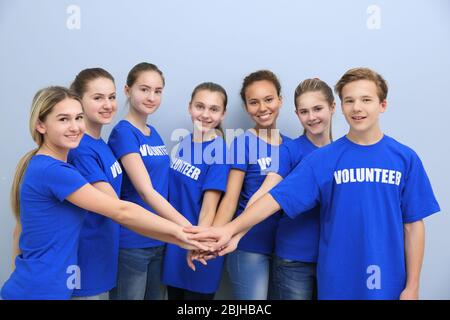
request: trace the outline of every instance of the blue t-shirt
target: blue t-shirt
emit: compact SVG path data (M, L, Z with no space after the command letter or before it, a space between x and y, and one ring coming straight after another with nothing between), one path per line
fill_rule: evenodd
M70 299L73 290L79 283L79 277L80 271L77 264L77 256L79 235L85 217L86 211L64 200L71 194L88 183L72 165L45 155L35 155L31 160L25 172L20 189L20 219L22 230L19 241L19 247L22 253L16 257L15 264L16 268L2 288L1 295L3 299L35 300L50 299L56 300L65 299Z
M129 153L138 153L141 157L150 177L154 189L164 198L168 199L168 188L170 159L165 145L157 131L153 126L147 125L150 129L150 136L145 135L138 129L126 120L121 120L114 128L110 135L108 144L118 160ZM161 241L146 237L132 231L125 227L121 226L120 233L120 248L144 248L165 245ZM130 180L124 169L121 193L121 199L135 203L150 211L154 214L154 210L142 199Z
M74 290L73 296L93 296L110 290L116 285L118 261L119 237L120 225L111 219L95 213L89 212L86 217L80 234L78 254L78 264L81 271L81 288ZM105 182L110 184L119 197L122 180L122 170L119 164L108 145L101 139L96 139L85 133L78 147L70 151L68 157L68 162L74 166L86 179L91 184L98 182Z
M319 243L320 226L319 221L319 208L317 207L293 219L283 213L281 216L276 233L275 244L275 253L279 258L305 262L317 262ZM280 166L278 174L284 178L294 169L303 158L318 148L308 139L306 135L302 135L296 139L289 141L280 147Z
M229 154L229 163L231 163L231 169L237 169L245 172L245 175L236 213L236 217L240 215L244 210L251 196L260 188L269 171L277 172L279 168L279 146L270 145L258 137L252 131L248 130L245 133L235 138L232 143ZM280 214L276 213L263 221L252 227L240 241L238 245L239 250L264 254L271 254L274 250L275 234ZM282 140L282 145L291 139L281 134Z
M226 162L226 145L221 136L208 142L198 143L192 141L192 135L188 135L181 142L175 158L171 166L170 177L169 199L172 206L185 216L193 225L197 225L205 191L214 190L225 192L228 177L229 167ZM167 244L163 272L163 283L175 287L202 293L215 293L219 287L223 266L223 257L209 260L207 266L197 263L195 272L188 267L186 261L187 250L181 248L175 245Z
M419 220L440 210L429 181L420 159L414 151L385 135L378 143L367 146L355 144L345 136L333 143L318 149L302 160L286 179L269 192L288 215L294 218L300 214L320 204L320 215L321 227L317 273L318 279L318 294L320 299L398 299L406 283L406 271L404 247L404 223L411 223Z

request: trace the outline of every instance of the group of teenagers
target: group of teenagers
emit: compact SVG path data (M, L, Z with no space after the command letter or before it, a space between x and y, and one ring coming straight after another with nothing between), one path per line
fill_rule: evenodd
M366 67L347 70L334 87L350 131L334 141L331 128L335 105L333 89L318 77L302 81L295 90L293 110L304 131L294 140L280 133L276 124L283 101L280 83L276 75L268 70L260 70L245 76L240 93L244 108L255 125L227 143L221 126L227 111L227 93L223 87L213 82L202 83L194 88L187 109L193 123L192 132L181 140L172 160L157 129L148 123L148 117L160 107L165 84L163 73L155 64L142 62L129 71L124 88L128 106L127 115L114 126L107 142L102 139L102 127L111 123L117 110L116 88L113 76L102 68L84 69L77 75L69 88L54 86L39 90L33 98L29 127L37 146L19 161L11 192L11 205L17 221L13 237L13 272L1 289L2 299L124 299L212 300L220 285L223 269L227 269L233 299L245 300L288 299L417 299L424 251L424 218L440 210L421 160L414 151L380 131L379 117L387 108L388 84L380 74Z

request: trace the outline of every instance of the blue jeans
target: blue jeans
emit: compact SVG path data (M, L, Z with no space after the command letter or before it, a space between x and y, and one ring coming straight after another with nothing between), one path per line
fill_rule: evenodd
M165 249L165 246L159 246L148 248L128 248L120 249L119 256L117 286L110 291L110 300L162 300L165 296L165 287L161 281L162 266Z
M273 289L270 296L275 300L312 300L314 297L314 293L316 285L316 263L311 263L289 260L283 259L279 257L275 256L273 270Z
M232 293L235 300L267 300L269 288L269 281L272 259L271 255L262 254L236 250L228 255L226 259L226 263L232 289Z

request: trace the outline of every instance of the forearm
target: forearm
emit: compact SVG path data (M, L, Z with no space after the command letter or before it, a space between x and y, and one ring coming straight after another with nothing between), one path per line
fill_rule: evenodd
M245 234L251 227L262 221L273 214L281 209L279 205L270 194L267 193L245 210L239 216L229 223L228 222L227 227L231 232L234 235L241 233Z
M237 200L235 201L226 197L221 201L220 205L213 222L213 226L222 226L226 224L232 220L236 211L237 205Z
M404 225L404 235L405 251L406 269L407 277L406 284L406 288L411 290L418 291L419 288L420 274L423 261L424 252L425 232L424 224L422 220L416 222L407 224Z
M140 206L130 202L122 201L120 206L116 221L130 229L142 235L160 240L166 242L178 244L176 235L183 228L178 225L157 215L152 214Z
M181 226L188 226L193 225L181 214L163 197L157 191L153 189L153 190L149 192L143 196L145 202L153 208L155 212L160 216L177 224Z

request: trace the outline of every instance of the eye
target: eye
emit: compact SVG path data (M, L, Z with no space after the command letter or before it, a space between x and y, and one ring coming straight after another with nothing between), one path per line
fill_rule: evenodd
M115 99L116 101L116 96L114 95L115 96L110 96L109 99L114 101Z
M351 99L347 99L343 101L345 102L344 103L348 104L353 103L353 100Z
M145 88L141 88L141 91L145 93L146 93L150 90L149 89L144 87Z
M60 118L59 121L63 122L67 122L68 120L68 118L66 117L62 117L64 118Z
M318 107L315 107L314 110L315 112L319 112L324 108L322 106Z
M265 101L268 103L272 102L274 99L275 98L269 97L271 98L267 98Z
M83 120L84 119L84 115L80 115L76 117L76 120Z
M364 103L368 103L372 101L372 99L368 98L364 98L363 101Z
M95 102L96 101L100 101L102 98L99 96L95 96L97 97L94 97Z
M154 91L156 92L155 93L159 95L161 95L163 91L159 89L158 89Z
M197 104L196 107L196 109L201 110L205 109L204 108L204 106L200 104Z

